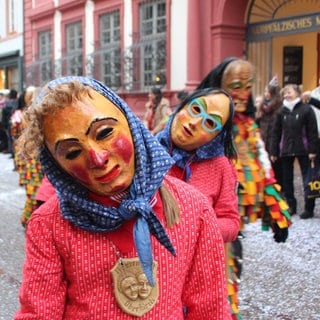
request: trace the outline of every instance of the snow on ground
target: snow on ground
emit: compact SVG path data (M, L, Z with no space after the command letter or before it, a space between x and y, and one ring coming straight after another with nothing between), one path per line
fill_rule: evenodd
M244 231L245 237L242 241L244 253L242 279L239 289L240 312L244 320L320 320L320 199L316 199L315 218L303 220L297 215L292 216L293 225L289 228L289 237L285 243L276 243L273 239L272 231L261 231L261 221L245 225ZM298 201L298 214L303 211L303 203L301 183L300 177L295 177L296 193Z

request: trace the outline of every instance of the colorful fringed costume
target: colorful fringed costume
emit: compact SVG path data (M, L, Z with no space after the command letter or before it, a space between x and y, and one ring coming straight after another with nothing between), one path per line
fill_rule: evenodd
M284 242L288 235L288 228L290 225L290 216L287 205L279 192L279 188L274 177L272 167L257 125L254 120L255 114L255 109L252 96L252 87L254 80L254 69L251 63L245 60L235 57L228 57L212 69L199 85L198 89L214 87L221 88L227 91L232 97L234 104L235 113L233 123L233 127L234 141L238 156L238 158L235 164L240 185L238 194L239 200L239 209L242 219L242 225L246 222L252 222L257 220L257 218L262 218L263 222L263 229L266 229L267 225L272 227L275 234L274 238L278 242Z
M39 187L41 183L43 176L41 165L39 161L35 159L25 159L25 175L23 179L25 187L26 193L26 200L23 212L21 218L21 222L23 226L25 226L31 215L37 208L38 206L36 198L36 194Z
M269 225L273 227L276 223L280 229L288 228L290 224L290 217L287 204L284 200L279 192L281 188L276 183L268 156L265 150L263 142L260 135L260 130L252 118L243 114L236 114L234 121L234 140L236 148L238 152L238 158L235 164L238 175L238 179L240 184L238 197L239 211L242 218L242 229L244 222L254 222L260 217L263 222L262 226L264 230L268 230Z
M255 109L251 92L254 79L254 72L253 67L250 62L236 57L228 57L219 64L213 68L200 84L197 89L211 88L221 88L229 93L233 100L235 113L233 121L233 127L234 143L239 158L234 162L237 170L239 184L238 195L238 207L241 217L241 229L243 229L245 223L254 222L260 217L262 221L262 230L267 230L271 227L274 234L274 238L276 242L285 242L288 236L288 228L291 222L287 204L281 196L279 188L274 178L272 167L257 125L254 120L255 114ZM237 240L232 243L232 252L235 257L230 256L228 263L230 275L234 270L239 278L241 274L242 254L242 247L240 234ZM238 303L236 298L232 301L235 306L233 319L239 319L241 318L237 312ZM230 279L231 284L235 284L234 289L230 285L229 292L237 289L236 284L241 280L237 279ZM237 292L233 295L236 296Z
M19 151L18 139L21 135L25 125L23 117L24 117L23 113L26 107L25 108L17 109L13 114L11 118L11 129L13 141L14 153L14 160L15 168L19 175L19 185L25 187L26 197L25 205L21 217L21 224L25 226L30 217L34 210L38 207L36 198L35 200L36 193L40 185L43 175L40 162L38 160L24 157ZM23 94L22 98L25 96Z
M226 260L226 267L227 281L228 301L230 306L232 318L234 320L242 320L238 307L238 298L239 282L240 282L237 274L238 270L236 262L236 257L231 247L230 243L225 244Z
M22 110L18 109L12 114L11 119L11 134L13 142L14 156L14 162L15 170L18 172L19 176L19 185L24 185L24 180L23 178L25 174L25 163L23 157L19 154L18 149L17 141L21 134L23 129L23 115Z

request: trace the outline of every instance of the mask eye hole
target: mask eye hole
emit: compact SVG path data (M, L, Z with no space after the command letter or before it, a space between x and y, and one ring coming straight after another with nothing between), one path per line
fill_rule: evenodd
M65 158L68 160L72 160L76 158L80 155L81 151L80 149L76 150L73 150L66 153Z
M187 108L189 112L192 116L202 116L205 112L204 108L199 100L198 102L196 98L195 100L191 101Z
M204 125L208 132L221 131L222 129L222 122L220 117L216 115L211 115L205 119L204 124Z
M201 113L201 111L200 107L196 104L192 104L190 110L191 108L192 113L196 115Z
M215 124L213 120L211 119L206 119L205 123L207 128L210 129L214 129L215 128Z
M107 137L112 133L113 129L114 128L107 127L105 128L104 128L97 133L96 139L98 140L102 140Z

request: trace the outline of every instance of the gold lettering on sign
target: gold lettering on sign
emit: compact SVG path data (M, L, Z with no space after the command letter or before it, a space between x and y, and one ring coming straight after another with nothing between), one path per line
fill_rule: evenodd
M277 22L273 22L268 24L258 25L250 28L251 32L253 35L257 35L277 33L283 32L292 31L302 30L314 27L320 25L320 16L316 16L314 20L312 17L300 18L288 20Z

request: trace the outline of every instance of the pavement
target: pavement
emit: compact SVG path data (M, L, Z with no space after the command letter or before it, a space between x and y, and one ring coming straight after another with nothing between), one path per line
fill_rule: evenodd
M13 161L8 154L0 153L0 320L7 320L12 319L19 306L18 293L21 281L23 260L24 260L24 229L19 221L24 207L25 199L25 192L24 187L18 185L18 173L13 170Z

